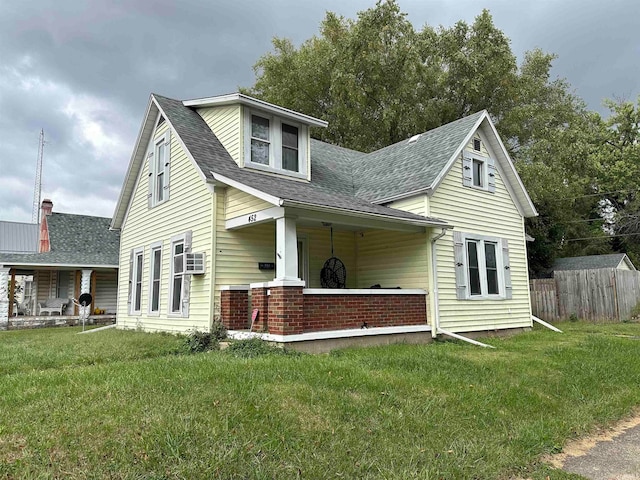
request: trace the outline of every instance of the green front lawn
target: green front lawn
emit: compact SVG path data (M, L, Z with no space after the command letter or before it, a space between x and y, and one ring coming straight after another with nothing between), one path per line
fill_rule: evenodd
M183 478L394 478L449 479L529 477L576 478L551 470L537 461L542 454L560 451L564 442L629 414L640 401L640 324L595 325L571 323L560 325L567 333L559 334L540 329L508 339L489 339L496 351L448 341L422 346L396 346L338 351L330 355L270 355L247 359L220 352L186 355L182 340L172 336L110 330L88 335L76 335L77 329L65 328L0 333L0 478L133 478L140 479Z

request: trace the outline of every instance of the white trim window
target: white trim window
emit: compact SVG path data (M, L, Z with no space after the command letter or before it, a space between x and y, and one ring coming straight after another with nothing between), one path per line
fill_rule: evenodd
M191 231L181 235L171 238L171 260L169 286L169 304L168 309L170 315L177 316L188 317L190 293L190 286L191 276L185 273L185 253L191 252Z
M152 150L148 153L149 177L148 208L154 207L169 200L170 160L170 149L171 133L168 128L163 135L155 139Z
M280 173L299 178L306 178L307 174L307 127L303 125L255 110L245 109L245 166L261 170Z
M494 159L474 152L464 150L462 161L463 171L463 186L486 191L493 193L495 190L496 168Z
M507 239L454 231L454 248L456 283L457 299L512 299L512 288L510 270L508 243Z
M298 271L298 278L305 281L305 285L308 289L309 285L309 260L308 243L308 239L307 235L297 236Z
M130 277L129 282L130 286L129 289L130 294L129 311L132 314L141 314L143 277L143 265L144 257L143 248L136 248L131 251L130 260Z
M162 270L162 243L155 243L151 245L149 273L149 314L159 314L160 308L161 280Z

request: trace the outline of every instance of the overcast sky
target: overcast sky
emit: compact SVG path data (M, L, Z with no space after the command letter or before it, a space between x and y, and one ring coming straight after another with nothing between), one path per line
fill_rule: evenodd
M46 0L28 1L0 0L0 220L31 221L39 132L44 129L46 142L42 178L42 198L53 199L54 211L111 217L151 91L181 100L233 92L240 86L252 86L254 79L252 66L260 56L271 49L272 36L286 37L298 44L316 33L327 9L354 19L357 12L375 6L375 0L330 0L224 1L209 0L153 1L137 0ZM484 7L489 9L496 25L511 39L513 51L521 61L524 52L538 47L558 55L552 74L566 78L591 109L604 113L602 98L637 99L640 94L640 36L638 32L640 4L637 0L540 0L525 2L510 0L398 0L401 7L418 30L425 24L449 26L461 19L471 23Z

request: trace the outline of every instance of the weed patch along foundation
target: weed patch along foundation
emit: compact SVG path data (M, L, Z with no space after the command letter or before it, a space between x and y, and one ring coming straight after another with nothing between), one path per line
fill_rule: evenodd
M182 337L111 330L91 335L76 335L77 328L0 332L0 478L400 478L571 478L539 460L545 455L561 451L567 441L584 435L629 414L640 401L640 324L595 325L578 322L562 324L564 335L540 329L510 338L486 339L496 350L448 341L419 346L401 345L337 351L328 355L282 355L252 344L220 351L189 354Z

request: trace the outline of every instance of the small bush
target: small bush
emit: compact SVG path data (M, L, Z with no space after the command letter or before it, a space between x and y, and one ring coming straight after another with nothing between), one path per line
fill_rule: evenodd
M192 353L204 352L206 351L219 349L219 342L213 333L194 330L187 335L185 339L185 343L188 349Z
M212 324L211 331L211 335L216 339L219 341L227 338L227 330L223 323L222 322L218 320L214 320Z
M569 317L569 321L572 322L577 322L579 320L576 314L574 313L572 313Z
M237 341L230 343L225 352L239 358L253 358L264 355L290 355L297 356L302 354L295 351L285 349L270 345L266 342L258 338L252 338Z

